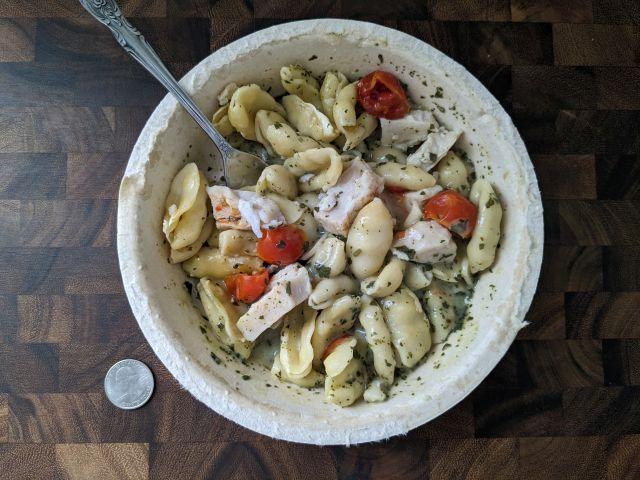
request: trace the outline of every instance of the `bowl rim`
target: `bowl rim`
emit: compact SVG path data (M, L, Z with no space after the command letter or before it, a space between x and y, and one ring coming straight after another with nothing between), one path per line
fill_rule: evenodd
M531 304L541 270L544 234L541 197L533 166L524 144L510 117L497 100L476 78L461 65L427 43L412 36L394 29L367 22L337 19L316 19L284 23L249 34L208 55L180 80L183 85L194 85L204 75L209 76L207 66L220 58L230 63L238 55L255 49L266 43L312 34L334 34L355 33L361 38L385 37L389 40L420 52L443 65L473 92L497 121L501 133L520 159L529 202L527 212L528 255L524 266L523 281L511 318L516 321L506 334L494 339L489 355L466 371L464 387L443 392L435 413L426 415L411 414L393 422L376 421L348 432L335 432L335 426L319 424L311 432L295 424L300 415L291 413L291 422L277 416L271 409L229 389L219 378L206 385L197 378L205 372L195 361L186 368L185 361L188 353L171 341L162 326L158 328L157 315L147 293L136 282L141 279L139 256L131 252L131 229L136 227L130 210L131 197L125 193L125 186L144 175L143 168L162 126L156 121L160 113L176 111L179 103L168 93L149 117L133 149L122 181L118 203L117 232L117 246L120 269L126 294L133 313L145 337L157 356L179 383L197 399L222 416L249 429L273 438L302 443L325 445L353 444L376 441L407 432L441 415L469 395L495 367L511 345ZM212 395L225 395L225 401L216 403L211 402Z

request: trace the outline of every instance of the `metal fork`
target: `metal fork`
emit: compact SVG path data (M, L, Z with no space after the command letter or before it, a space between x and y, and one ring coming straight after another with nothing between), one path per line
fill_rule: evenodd
M231 188L237 188L255 183L264 167L268 165L262 158L236 149L216 130L209 120L171 74L153 49L138 30L131 25L123 15L115 0L79 0L83 7L95 18L109 28L120 45L139 63L161 83L166 89L170 91L216 145L222 157L225 183Z

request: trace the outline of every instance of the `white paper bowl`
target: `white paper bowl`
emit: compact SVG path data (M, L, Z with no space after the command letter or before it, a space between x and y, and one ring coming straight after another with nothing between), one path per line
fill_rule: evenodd
M459 127L465 131L462 145L478 168L496 187L506 208L503 221L503 236L496 265L479 278L472 308L473 321L452 335L443 357L441 345L435 348L427 361L397 382L388 401L375 404L360 402L347 409L323 402L323 394L280 383L262 366L227 362L219 365L212 361L209 347L198 327L200 318L183 286L185 276L180 267L167 263L168 250L161 229L164 201L172 178L185 161L207 162L213 148L197 126L169 95L163 99L149 119L132 152L120 190L118 217L118 252L125 289L133 311L143 333L162 362L188 391L216 412L248 428L272 437L311 444L352 444L378 440L406 432L433 419L460 401L487 376L505 353L521 326L534 292L541 265L543 237L542 208L536 178L524 145L511 120L493 96L463 67L430 46L406 34L369 23L331 19L304 21L280 25L249 35L210 55L184 77L182 83L208 115L216 109L216 95L229 82L270 84L276 93L281 90L278 72L281 66L299 62L318 74L335 68L354 78L379 67L391 70L405 82L414 101L437 102L445 112L434 111L439 120L450 128ZM444 98L431 98L437 85L442 87Z

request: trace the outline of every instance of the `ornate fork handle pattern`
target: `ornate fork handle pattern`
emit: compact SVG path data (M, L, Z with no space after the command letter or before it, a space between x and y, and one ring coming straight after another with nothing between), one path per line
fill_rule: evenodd
M213 126L187 93L182 88L165 66L157 54L137 29L131 25L123 15L115 0L79 0L83 7L96 19L109 28L120 45L137 61L144 67L173 94L182 105L192 116L214 142L223 156L234 150Z
M128 43L123 34L125 30L132 35L137 36L143 42L145 41L143 35L126 20L116 2L112 0L80 0L80 4L100 22L109 27L119 44L129 53L133 53Z

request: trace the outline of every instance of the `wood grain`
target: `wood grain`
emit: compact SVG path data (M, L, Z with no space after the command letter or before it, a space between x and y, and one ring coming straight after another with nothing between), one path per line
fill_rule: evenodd
M109 345L121 342L142 342L143 338L124 295L98 294L100 295L20 295L17 300L17 308L19 323L12 340L21 343L72 343L76 345ZM9 332L8 328L4 331Z
M558 292L554 293L538 292L534 297L531 307L525 319L529 324L518 333L518 339L529 340L541 340L564 339L566 335L565 306L565 294Z
M463 439L459 440L438 441L433 444L430 453L431 471L430 480L443 480L453 478L487 478L508 480L514 478L518 472L518 460L517 443L516 439Z
M563 23L593 23L593 3L597 4L602 2L587 0L567 0L560 2L552 0L511 0L511 19L515 22L540 22Z
M574 340L520 341L516 343L518 378L518 386L553 391L590 386L603 386L604 379L602 349L602 345L599 340Z
M0 444L8 442L9 438L8 434L9 428L9 415L8 394L0 394Z
M555 438L544 437L540 438L524 438L520 440L518 449L521 472L524 478L554 478L596 480L604 478L605 468L603 461L606 445L606 439L599 437L575 437Z
M316 447L272 440L241 427L212 412L185 392L156 358L135 322L123 291L115 247L115 220L119 183L132 148L148 116L164 94L163 89L117 45L109 31L89 17L77 0L2 0L0 12L0 478L259 479L477 479L494 478L612 480L640 478L640 88L640 5L637 0L393 0L122 0L120 5L178 77L211 52L253 31L297 19L324 17L361 19L398 29L424 40L462 64L499 100L513 119L531 155L544 200L545 244L539 287L526 318L528 322L500 362L471 395L439 417L399 438L353 447ZM102 391L103 376L112 363L125 357L142 359L153 371L157 387L147 406L127 413L112 406Z
M596 163L594 155L534 155L532 159L537 175L539 184L543 198L560 200L573 199L597 199ZM558 179L564 176L571 178L571 182L558 182Z
M510 4L509 0L475 0L467 2L452 3L445 0L429 0L427 2L429 15L435 19L453 21L489 21L502 22L511 20Z
M640 465L637 460L640 450L640 436L620 436L622 437L611 439L607 446L606 479L611 480L627 477L634 478L640 476Z
M2 18L0 21L0 62L29 62L34 60L35 54L35 32L36 22L32 19L8 19Z
M633 386L640 386L640 339L623 339L621 340L603 340L603 347L604 379L606 385Z
M149 461L148 457L149 453L147 444L109 444L103 443L101 444L59 444L55 446L55 460L61 477L72 479L101 478L107 480L143 480L148 478Z
M640 292L579 292L577 293L568 293L565 298L567 314L566 319L568 338L598 338L609 339L640 338L640 323L633 320L637 314L637 308L640 303Z
M638 66L640 60L637 54L640 47L640 27L628 25L584 25L559 23L553 25L553 40L555 63L561 65L634 66ZM590 48L583 48L587 43Z

